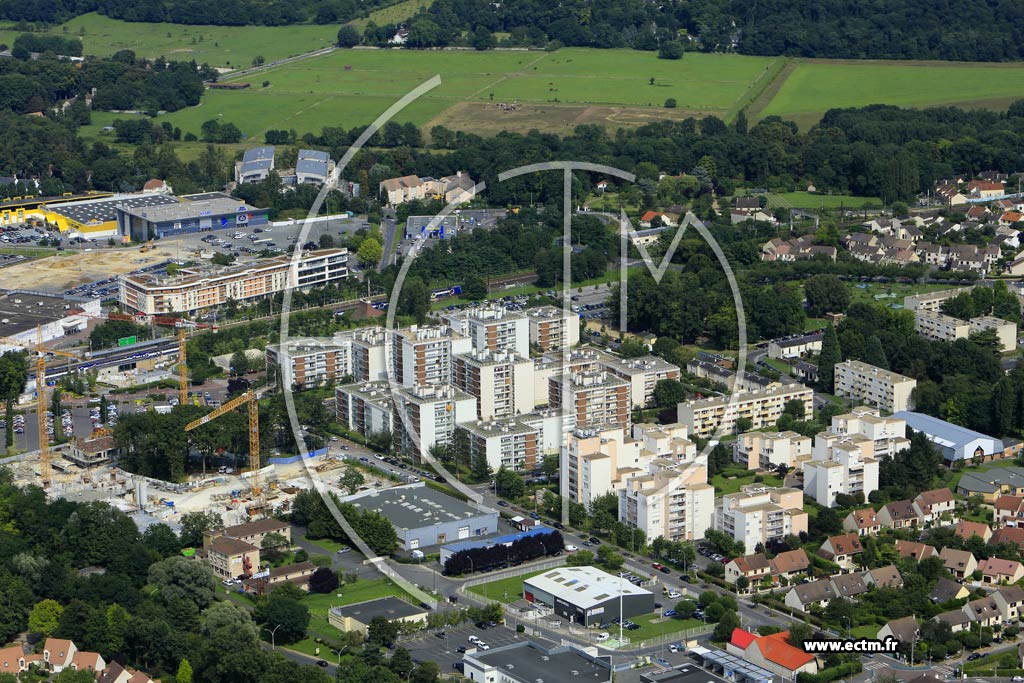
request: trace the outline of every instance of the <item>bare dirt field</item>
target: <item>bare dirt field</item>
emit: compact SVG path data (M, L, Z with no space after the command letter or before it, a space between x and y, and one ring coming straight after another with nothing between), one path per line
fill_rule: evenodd
M4 282L17 282L19 287L55 293L80 285L123 274L176 257L177 253L172 242L140 253L140 247L99 249L88 252L69 252L64 255L57 255L17 264L3 269L0 274Z

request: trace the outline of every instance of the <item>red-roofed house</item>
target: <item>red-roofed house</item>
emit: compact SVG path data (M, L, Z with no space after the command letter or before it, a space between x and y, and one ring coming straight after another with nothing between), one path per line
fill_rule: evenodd
M990 543L996 545L1003 543L1009 543L1014 544L1020 549L1024 549L1024 527L1007 527L998 529L994 532Z
M876 512L873 508L869 507L861 510L855 510L851 512L844 518L843 527L845 531L854 532L861 536L876 535L880 532L881 526L877 518Z
M989 526L980 522L962 521L957 524L954 534L965 540L969 540L972 536L977 535L986 543L991 539L992 532Z
M838 565L844 569L849 570L855 568L855 556L864 552L859 535L853 533L827 538L818 551L819 556Z
M975 198L992 198L999 197L1005 194L1004 184L997 182L980 181L976 180L968 183L967 188L969 194Z
M913 501L914 508L921 520L926 524L940 520L945 514L949 520L951 515L955 514L956 504L952 492L947 488L943 488L921 492Z
M994 523L996 527L1011 526L1024 526L1020 523L1024 520L1024 497L1004 495L997 498L993 505L994 515Z
M78 651L74 655L71 662L71 666L80 671L87 670L96 673L102 672L106 666L105 662L99 653Z
M59 673L72 664L72 662L77 649L73 642L69 640L52 638L47 638L44 645L43 652L43 660L51 671L55 673Z
M818 663L815 657L792 645L787 642L789 632L785 631L767 636L757 636L742 629L736 628L727 647L728 652L743 657L746 661L793 681L798 673L808 673L813 674L818 671Z
M763 554L759 553L731 559L725 566L725 580L734 584L742 577L746 577L752 585L771 574L771 565Z
M982 572L982 576L983 582L993 584L1011 584L1015 583L1024 577L1024 567L1020 562L993 557L982 560L978 563L978 570Z
M0 673L5 673L16 674L27 669L26 655L23 648L19 645L9 647L0 649Z
M647 211L641 216L640 223L640 227L645 228L649 228L654 227L654 222L656 219L660 222L660 226L674 227L676 222L671 215L663 212L651 211Z

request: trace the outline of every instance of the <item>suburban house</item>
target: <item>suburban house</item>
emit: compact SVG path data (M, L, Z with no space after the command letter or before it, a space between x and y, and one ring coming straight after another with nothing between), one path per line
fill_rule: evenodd
M878 631L877 636L878 640L883 640L887 637L891 637L903 643L911 642L916 636L918 629L918 624L915 617L909 616L902 618L893 620L888 622Z
M861 574L854 573L846 574L833 575L830 579L832 586L837 598L852 599L868 591L868 586Z
M969 577L977 569L978 564L972 553L968 551L955 549L950 547L946 547L939 553L939 557L943 560L945 568L955 577L959 579L963 579Z
M855 533L860 536L872 536L877 535L880 531L881 525L873 508L868 507L861 510L856 510L851 512L844 518L843 525L843 529L848 532Z
M969 629L972 623L971 617L965 612L963 608L959 608L938 614L933 620L943 622L949 625L952 633L956 633Z
M929 595L929 599L934 603L941 604L955 600L964 599L968 597L971 592L961 583L944 577L939 579Z
M901 539L896 541L895 546L900 559L913 558L918 561L939 555L935 547L919 542L907 541Z
M826 608L830 601L838 597L829 579L820 579L809 583L796 585L786 594L784 601L787 606L801 611L808 612L814 607Z
M967 602L963 608L964 613L974 622L979 623L982 627L987 626L993 626L1000 623L1002 619L1002 615L994 598L990 596Z
M927 524L940 520L943 515L955 515L956 505L952 492L947 488L942 488L922 492L913 501L914 509L921 521Z
M991 538L992 532L989 526L980 522L964 521L960 521L956 526L954 534L965 540L969 540L973 536L977 536L987 543Z
M998 527L1012 526L1011 527L1021 526L1021 521L1024 520L1024 497L1004 495L997 498L993 505L994 517L994 524Z
M789 680L795 680L799 673L815 674L818 670L817 658L801 649L790 644L787 640L789 632L785 631L767 636L759 636L736 627L726 648L727 652L741 657L748 662Z
M771 565L763 553L757 553L732 559L725 566L725 580L734 585L741 577L745 577L753 584L771 574Z
M845 570L852 570L855 566L855 556L863 552L863 546L858 535L854 534L828 537L816 553L825 559L838 565Z
M913 502L909 500L902 500L889 503L883 506L877 513L878 520L881 525L890 528L896 529L913 527L917 526L920 521Z
M34 664L53 675L69 669L92 672L98 680L107 683L112 683L113 679L106 680L105 676L111 669L116 667L117 671L125 671L115 663L108 664L99 653L78 650L73 641L49 637L44 642L41 654L27 654L24 647L19 644L0 649L0 672L17 676ZM141 672L130 670L127 676L116 683L127 683L132 680L136 683L149 683L150 678Z
M979 561L977 568L982 574L982 582L996 585L1001 584L1012 584L1024 577L1024 565L1016 561L993 557Z
M1002 182L993 182L978 180L973 180L968 183L967 188L968 193L972 198L993 199L1001 197L1005 194L1005 188Z
M774 558L770 560L771 570L771 574L776 577L781 577L791 580L807 571L810 566L810 561L804 549L798 549L780 553Z
M1015 585L1001 587L991 595L1001 612L1004 621L1016 621L1019 617L1024 606L1024 589Z
M1024 527L1012 527L1008 526L995 530L989 543L996 545L1003 543L1008 543L1015 544L1019 549L1024 549Z
M666 213L655 211L647 211L640 217L640 227L645 228L660 227L664 226L669 227L676 227L678 218ZM656 220L659 225L654 225Z
M894 565L889 565L867 571L862 574L865 583L869 586L876 586L882 588L898 588L903 586L903 580L898 570Z

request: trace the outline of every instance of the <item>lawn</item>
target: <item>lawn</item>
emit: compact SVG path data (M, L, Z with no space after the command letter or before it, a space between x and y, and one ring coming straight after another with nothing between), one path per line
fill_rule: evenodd
M715 490L717 495L735 493L739 491L741 486L757 483L773 487L782 486L783 482L782 478L772 475L762 475L762 482L755 482L756 474L752 471L742 470L740 473L735 470L727 470L712 477L711 482Z
M234 68L249 67L255 56L262 55L268 62L327 47L336 40L338 25L300 25L276 27L246 26L220 26L125 22L89 12L52 29L50 33L66 36L79 36L83 43L83 51L85 55L108 56L122 49L131 49L139 56L153 58L163 56L170 60L205 62L213 66ZM0 41L11 45L18 33L5 26L0 32Z
M905 296L946 289L950 289L950 285L932 284L873 283L861 283L847 282L850 291L852 303L877 303L882 305L897 304L902 305Z
M344 547L349 547L346 544L329 539L318 539L314 540L307 537L304 540L320 548L326 552L332 554L336 553L339 550Z
M624 631L623 634L629 638L632 643L638 643L645 640L683 631L703 625L703 621L698 619L679 619L671 618L663 619L656 614L652 614L629 619L641 627L632 631ZM618 637L618 628L614 625L608 629L614 637Z
M343 606L389 596L400 597L415 604L417 601L398 586L386 578L377 578L340 586L336 592L327 594L310 594L303 599L303 603L308 607L310 614L309 631L330 637L340 637L339 632L329 624L327 617L328 612L331 607Z
M844 208L859 209L867 207L880 207L884 205L878 197L861 197L849 195L829 195L799 191L795 192L768 194L768 207L795 208L812 210L825 209L835 209Z
M477 585L469 588L470 591L482 596L487 599L494 600L505 603L510 603L522 598L522 581L549 570L540 570L525 573L511 577Z
M396 4L371 12L367 18L356 19L347 23L362 31L371 20L379 26L391 24L397 24L413 16L419 9L429 7L431 3L429 0L406 0Z
M1020 65L1002 65L973 63L927 62L896 63L863 61L816 60L797 63L769 103L759 112L759 116L777 115L797 121L803 128L813 124L830 108L858 107L879 103L910 107L919 107L954 104L963 106L1004 108L1024 91L1024 68Z

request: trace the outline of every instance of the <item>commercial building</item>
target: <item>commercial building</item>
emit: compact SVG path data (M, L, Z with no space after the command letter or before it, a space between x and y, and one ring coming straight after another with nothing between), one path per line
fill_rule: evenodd
M544 306L528 309L526 313L529 321L529 332L530 344L543 353L561 350L565 348L576 346L580 341L579 317L576 313L552 306Z
M295 168L296 184L323 184L330 175L333 165L327 152L304 149L299 149Z
M904 411L894 414L894 417L904 420L908 426L915 431L923 433L942 454L946 462L967 461L981 461L1003 456L1003 444L1000 440L922 413Z
M835 365L834 392L837 396L848 396L872 406L891 412L910 410L912 406L911 394L916 385L916 380L897 373L870 365L861 361L849 360Z
M474 351L511 352L523 357L530 357L530 344L529 323L527 317L522 313L507 310L504 306L491 303L442 315L442 318L457 334L469 338Z
M785 359L798 358L820 352L824 333L820 331L812 333L797 335L771 340L768 346L768 357L775 359Z
M678 405L678 422L688 427L690 435L710 437L720 430L724 433L736 432L737 421L746 418L750 420L752 429L760 429L775 424L782 414L786 403L795 400L804 402L804 415L813 415L813 390L799 384L781 386L776 384L759 391L743 392L725 396L712 397L687 401Z
M775 488L758 485L742 486L739 492L722 496L716 510L715 529L729 534L736 541L743 544L747 551L753 551L757 545L806 532L808 528L808 515L803 509L803 492L792 488Z
M457 354L470 353L471 343L468 337L459 334L450 328L441 326L429 326L423 327L414 325L396 330L391 334L393 373L392 377L395 381L407 387L433 385L450 383L453 375L453 357Z
M450 444L456 425L471 422L476 419L476 402L475 398L447 384L421 385L395 391L395 414L392 420L396 448L400 453L420 459L429 454L430 448L436 444Z
M610 622L617 618L627 618L648 614L654 611L654 596L652 592L591 566L557 568L523 580L523 596L529 603L537 603L552 609L554 613L579 625L588 626Z
M648 473L626 479L623 488L619 490L619 520L643 531L648 540L661 537L671 541L693 541L703 539L706 530L713 528L715 505L715 488L707 483L707 467L702 465L688 464L673 460L659 458L650 463Z
M222 578L231 579L242 577L248 577L258 569L260 560L260 551L258 547L243 541L225 536L212 537L208 543L204 538L204 549L207 560L215 573Z
M393 410L392 396L389 381L376 381L341 386L336 388L335 399L336 419L344 427L365 437L378 433L393 432L392 414Z
M156 205L150 204L138 205L118 204L114 206L117 233L123 238L138 242L144 242L151 239L216 230L249 229L269 224L268 209L256 208L242 201L220 193L211 193L173 198L156 195L146 195L151 199L159 198L173 200Z
M148 315L159 315L178 312L194 313L212 307L224 305L230 300L246 304L291 288L303 291L348 278L348 251L342 248L306 252L297 257L294 266L290 255L243 264L211 269L199 268L182 268L177 276L162 276L154 274L123 275L119 277L119 302L129 309Z
M675 365L655 356L649 355L637 358L625 359L607 354L602 354L601 364L609 373L628 382L630 386L630 395L633 406L645 407L653 404L653 396L655 387L660 380L678 380L680 376L680 368Z
M801 467L811 456L812 442L810 438L793 431L775 432L761 432L756 431L740 434L734 444L734 460L750 470L775 470L782 466L792 469Z
M530 639L517 642L485 651L475 650L463 656L463 677L478 683L552 683L575 680L585 680L589 683L611 683L613 676L610 658L591 654L574 646L564 645L545 648ZM703 679L698 683L709 683Z
M362 510L368 510L381 514L391 522L398 536L402 549L407 551L496 533L498 529L498 513L448 496L420 482L414 484L358 493L342 499Z
M374 618L382 617L393 623L419 624L426 622L427 612L423 607L413 605L396 597L390 596L339 607L332 607L328 612L328 620L330 625L343 632L356 631L366 635L370 624Z
M481 453L486 459L491 470L495 471L502 467L514 471L529 471L541 464L540 429L516 416L496 419L472 421L456 427L465 430L468 438L470 462Z
M527 357L518 355L511 350L494 351L487 349L454 356L453 362L452 385L477 399L477 417L482 420L515 416L530 412L534 407L534 362Z
M92 238L113 237L118 235L117 211L119 207L135 210L178 204L181 200L177 198L159 194L140 194L138 195L117 195L103 198L53 202L38 206L38 211L46 222L57 227L62 233L79 232Z
M351 341L342 337L329 340L307 338L290 340L285 343L266 346L266 363L268 368L276 366L283 386L303 389L316 387L328 382L333 382L351 374Z
M241 161L235 163L235 180L238 184L259 182L267 178L274 167L275 161L275 151L273 146L262 146L245 150Z
M100 298L89 298L65 296L18 290L0 291L0 336L36 345L40 339L45 343L86 330L90 318L102 317ZM23 346L0 343L0 352L24 350Z
M553 408L565 408L576 428L592 428L611 425L624 427L628 425L631 405L629 383L622 379L604 371L573 372L566 377L556 376L549 379L549 398L548 405Z

